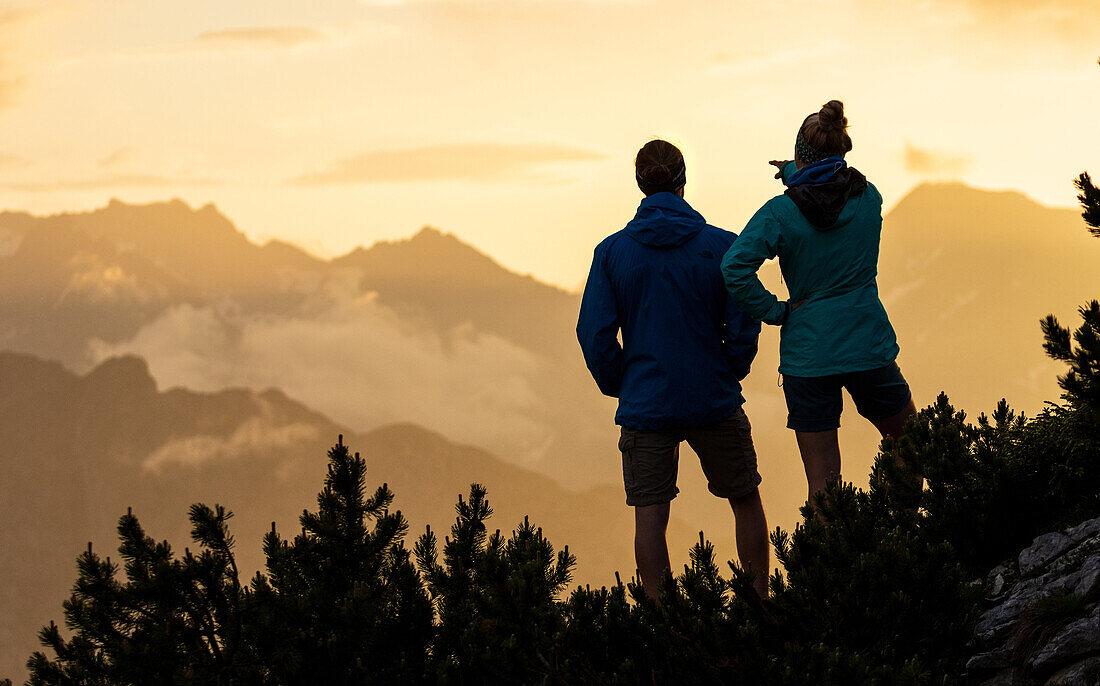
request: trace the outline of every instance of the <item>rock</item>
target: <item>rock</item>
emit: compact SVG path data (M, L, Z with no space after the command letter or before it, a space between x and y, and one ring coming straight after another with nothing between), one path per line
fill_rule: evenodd
M1017 677L1015 668L1009 668L1001 671L991 678L981 682L981 686L1022 686L1027 683Z
M1100 656L1095 656L1066 667L1052 676L1045 682L1044 686L1096 686L1100 681Z
M1044 673L1074 660L1100 653L1100 605L1096 605L1087 617L1070 623L1057 634L1041 649L1036 653L1029 663L1029 668L1037 673Z
M978 623L976 630L978 637L985 642L996 641L1004 637L1006 632L1016 620L1021 612L1039 600L1056 592L1062 591L1083 597L1089 597L1100 590L1100 553L1080 560L1080 568L1069 571L1068 567L1050 571L1041 576L1022 580L1006 592L1005 599L984 613Z
M1021 574L1026 575L1056 558L1068 549L1072 544L1070 537L1058 532L1051 532L1035 538L1031 546L1019 554L1018 562Z
M1100 518L1094 518L1060 532L1052 532L1037 537L1012 560L993 569L982 578L988 603L974 630L979 651L966 663L967 683L979 683L983 686L1034 686L1041 683L1051 686L1100 685L1100 583ZM1028 623L1056 621L1056 614L1045 618L1026 611L1054 593L1070 594L1081 599L1079 614L1062 626L1026 627L1020 623L1022 614L1028 614ZM1073 606L1057 603L1051 606L1052 612L1072 611ZM1027 651L1017 650L1017 639L1029 636ZM1031 647L1032 640L1042 641Z
M1086 540L1095 536L1100 535L1100 517L1094 519L1085 521L1078 525L1067 530L1066 535L1074 545L1078 545Z
M1100 583L1100 558L1093 557L1086 561L1082 568L1064 577L1061 581L1061 585L1065 590L1082 597L1089 597Z
M997 649L975 655L968 660L966 664L966 669L969 674L992 672L1005 669L1009 667L1013 666L1013 651L1007 646L1003 646Z

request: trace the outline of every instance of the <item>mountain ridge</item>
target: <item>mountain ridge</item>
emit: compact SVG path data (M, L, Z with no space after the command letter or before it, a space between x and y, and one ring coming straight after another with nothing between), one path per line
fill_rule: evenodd
M71 219L115 211L163 207L175 210L184 210L198 216L208 216L224 222L233 232L255 248L268 248L294 252L316 264L332 263L357 258L375 248L387 248L430 241L439 244L447 243L477 255L493 267L518 277L530 279L541 285L569 294L577 295L572 289L540 279L532 274L518 272L500 262L490 254L468 243L455 234L425 224L407 238L381 239L368 244L361 244L330 258L318 257L289 239L274 237L261 242L251 239L226 217L213 201L195 207L178 197L147 203L130 203L113 196L106 205L88 210L47 213L34 213L24 210L8 209L0 211L0 227L24 229L29 225L44 220ZM969 199L984 198L995 204L1011 203L1017 206L1078 214L1078 210L1069 206L1049 205L1036 199L1019 189L988 189L957 181L923 181L912 186L889 210L890 214L910 203L930 195L942 200L943 196L964 197Z

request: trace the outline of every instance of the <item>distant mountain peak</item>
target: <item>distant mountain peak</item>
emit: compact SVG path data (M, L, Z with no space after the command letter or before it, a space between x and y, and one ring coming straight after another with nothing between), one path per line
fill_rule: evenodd
M924 182L914 187L900 199L890 212L891 215L936 208L940 210L950 207L989 208L995 207L1001 212L1034 212L1057 211L1070 208L1051 207L1042 203L1019 190L1007 189L984 189L957 181L941 181L939 182Z
M473 253L489 258L476 248L462 240L453 233L445 232L433 226L425 225L421 229L411 236L390 241L377 241L364 251L368 252L377 248L384 248L390 246L404 246L422 249L447 250L456 250Z
M358 248L333 262L357 264L373 275L397 271L445 273L470 278L523 278L509 270L481 251L452 234L430 226L425 226L411 237L390 241L379 241L367 248Z
M85 381L94 387L103 388L111 392L123 392L141 397L147 397L157 394L156 383L145 359L134 355L126 355L105 360L84 377Z
M442 238L461 243L457 237L450 233L445 232L435 227L429 225L425 225L415 234L411 238L411 240L425 240Z

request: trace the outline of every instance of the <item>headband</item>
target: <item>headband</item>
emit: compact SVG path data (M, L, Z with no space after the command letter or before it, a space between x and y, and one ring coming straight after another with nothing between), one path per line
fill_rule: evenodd
M832 152L819 150L811 146L805 139L803 131L806 121L814 115L812 114L807 116L797 134L795 144L795 159L810 164L832 157L838 156L844 158L845 152Z

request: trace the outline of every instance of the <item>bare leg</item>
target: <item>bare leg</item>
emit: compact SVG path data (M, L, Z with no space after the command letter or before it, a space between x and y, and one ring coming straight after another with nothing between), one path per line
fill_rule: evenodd
M909 418L917 414L914 402L911 398L908 405L897 414L893 416L879 421L873 422L884 438L889 437L896 440L900 438L904 430L905 425Z
M741 565L752 569L757 574L753 584L761 598L767 597L768 579L770 571L770 551L766 518L758 489L754 489L751 493L740 498L729 498L735 518L735 528L737 552Z
M649 597L656 598L659 594L660 583L663 576L670 568L670 563L666 537L666 533L670 512L670 502L646 506L635 506L636 527L635 544L636 563L644 590Z
M911 398L909 404L894 416L881 420L873 422L884 438L890 437L896 441L902 436L906 422L917 413L914 402ZM920 474L911 473L913 485L917 487L918 493L923 486L923 480ZM895 462L901 469L906 470L908 466L895 450Z
M808 484L808 501L812 504L814 494L824 490L827 483L840 479L841 461L837 429L817 432L806 432L796 431L796 439L805 468Z

